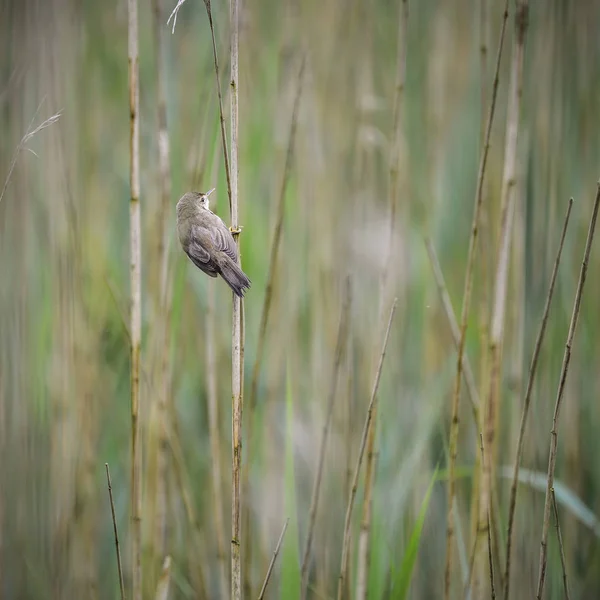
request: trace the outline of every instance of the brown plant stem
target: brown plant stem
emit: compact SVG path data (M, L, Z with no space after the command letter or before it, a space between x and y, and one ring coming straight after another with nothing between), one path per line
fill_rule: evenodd
M570 600L570 597L568 584L566 568L566 562L564 550L564 546L561 532L558 511L554 490L552 487L552 502L556 525L557 534L557 538L559 545L561 564L563 579L563 583L565 595L565 600Z
M141 511L142 469L139 412L141 340L141 240L139 146L139 76L138 53L138 21L137 0L128 0L128 36L130 135L130 289L131 297L130 312L131 414L132 441L131 450L131 484L132 594L133 600L142 600L141 532Z
M308 569L318 506L326 448L336 395L340 368L345 351L348 334L348 328L351 303L351 283L349 275L345 283L335 351L332 376L330 382L331 387L329 391L325 416L325 420L323 425L321 439L309 513L309 519L306 542L301 565L301 600L306 598L308 583Z
M247 425L247 464L242 474L242 496L247 499L244 503L242 521L247 533L244 544L244 562L245 566L244 579L244 587L246 595L251 595L251 585L249 568L251 561L251 544L252 538L250 530L249 501L249 474L252 462L252 457L254 433L254 417L258 396L258 386L260 374L266 343L266 336L277 273L277 266L285 213L285 199L292 170L295 142L305 63L303 56L298 76L298 85L293 105L290 124L290 130L283 174L277 206L276 222L271 245L264 301L262 307L255 361L253 366L248 408L249 414Z
M489 391L484 409L484 427L485 445L487 450L482 468L480 493L478 534L483 535L487 527L487 508L491 503L491 493L494 475L495 442L499 408L500 380L508 282L509 261L516 204L516 170L525 42L527 28L528 10L527 0L518 2L515 17L515 38L511 68L506 128L506 138L501 195L501 210L500 241L494 288L494 299L489 342L490 372ZM476 595L480 584L485 580L483 555L476 562L475 583Z
M120 596L121 600L124 600L125 596L124 587L121 556L117 525L112 489L112 485L110 475L108 463L105 463L107 482L113 527L115 542L116 553L120 592Z
M452 335L455 346L458 350L460 339L460 331L452 305L445 281L434 246L429 238L425 238L426 247L432 268L436 285L442 304ZM479 405L480 407L479 395L468 355L465 353L463 356L463 372L471 406L474 424L476 431L479 431L480 424L479 419Z
M230 166L225 127L225 120L219 70L218 58L213 20L211 6L211 0L204 0L205 7L207 12L211 34L215 74L219 104L219 119L223 153L230 213L233 214L232 197L232 190Z
M477 186L469 244L461 315L460 336L457 358L457 367L452 402L449 448L449 474L447 520L446 554L444 574L444 600L450 600L451 571L454 534L454 519L453 515L454 499L456 491L456 463L458 448L459 416L459 403L462 379L463 357L466 339L466 334L472 288L472 278L479 227L479 223L483 194L483 187L490 144L491 131L496 104L501 58L508 14L508 0L506 0L501 29L489 114L486 129L485 140L482 151L478 175Z
M232 493L231 576L231 596L233 600L240 600L242 596L241 580L241 502L240 485L242 461L242 423L243 401L243 306L240 298L233 293L232 330ZM231 109L230 113L231 123L231 162L230 166L231 192L230 200L231 218L231 229L239 249L238 200L238 156L239 144L238 133L239 117L238 112L239 48L239 7L238 0L230 0L231 37L230 42L231 64L230 93ZM238 263L241 267L241 258L238 250Z
M542 318L536 341L529 371L529 376L524 399L517 444L516 454L510 491L505 571L504 572L504 600L508 600L508 591L510 580L510 576L512 540L517 493L519 471L523 448L526 424L530 406L533 387L541 348L544 338L558 271L573 202L572 197L569 201L562 231L551 277Z
M285 522L272 557L259 595L258 600L263 600L265 592L271 576L273 568L279 552L284 537L289 523L289 518L287 518Z
M387 302L392 283L391 275L394 250L397 207L399 192L399 181L401 150L403 139L403 99L406 80L406 62L408 42L408 0L402 0L399 7L397 45L396 77L393 102L393 139L390 150L389 163L389 236L386 261L381 281L381 286L379 318L382 319L383 307ZM367 442L365 474L365 490L360 530L358 542L357 581L356 596L357 600L365 600L367 595L367 585L369 569L372 502L375 477L377 418L377 406L374 406L372 421Z
M586 279L590 255L600 203L600 182L598 182L597 191L587 236L586 243L573 309L562 365L550 436L550 443L548 473L540 554L540 561L539 574L536 597L541 600L545 580L547 556L547 544L552 498L551 491L553 487L557 453L558 439L558 423L571 356L572 346L579 316L582 294Z
M372 415L376 401L379 384L384 360L392 324L396 309L397 301L395 298L392 306L385 334L371 395L366 418L363 428L358 456L353 476L352 485L349 494L348 504L345 519L343 537L341 565L338 580L337 599L342 600L344 592L345 581L349 554L351 521L354 504L358 486L358 482L368 436L370 428L372 424Z

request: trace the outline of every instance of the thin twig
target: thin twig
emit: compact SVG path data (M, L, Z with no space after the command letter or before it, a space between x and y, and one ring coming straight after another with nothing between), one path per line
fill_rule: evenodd
M379 360L366 417L362 433L361 442L353 477L345 518L342 551L341 565L339 574L337 596L338 600L342 600L348 561L350 535L350 528L353 508L358 486L358 482L368 435L371 424L372 415L376 399L384 360L392 324L396 309L397 299L395 299L392 306Z
M510 492L506 557L504 576L505 588L505 599L509 584L511 552L518 483L518 477L523 448L525 431L535 377L541 348L545 335L546 327L554 292L555 285L573 202L572 197L569 201L552 273L543 314L536 341L529 371L529 376L523 405L512 480Z
M323 426L316 473L313 488L309 514L309 520L306 543L301 566L301 600L306 597L308 580L308 569L320 492L324 461L333 409L337 390L338 377L342 360L344 355L348 333L348 328L351 300L351 285L350 276L346 277L345 286L335 351L332 376L330 382L330 387L327 404L325 419Z
M537 590L537 599L541 600L545 580L547 556L547 544L551 505L551 491L553 486L557 452L558 436L558 423L571 356L572 347L580 310L582 294L587 275L588 265L600 203L600 181L599 181L594 205L589 227L583 259L575 298L572 316L566 343L553 418L551 432L548 473L540 554L539 576Z
M462 378L463 360L472 286L472 278L479 226L480 215L483 196L483 187L490 144L491 130L495 111L499 79L499 74L508 13L509 0L506 0L501 29L489 114L486 129L485 142L483 146L479 170L467 260L461 317L460 338L457 356L457 367L452 404L449 449L449 473L446 554L444 576L444 600L449 600L450 596L451 569L454 533L454 525L453 510L456 487L455 475L458 444L459 422L459 403Z
M282 236L285 211L285 199L292 168L300 102L302 91L305 58L303 56L298 76L298 85L292 111L286 156L283 174L277 206L276 222L271 245L267 278L259 328L257 348L253 367L248 407L249 413L246 446L248 450L247 465L242 474L242 495L247 498L249 493L249 474L252 461L254 422L254 416L258 395L258 385L266 342L266 335L275 284L279 251ZM251 538L249 512L250 502L244 502L242 522L246 529L246 536L244 544L245 564L249 565L251 561ZM244 585L247 597L251 594L250 574L247 568L244 574Z
M289 518L287 518L285 522L271 560L259 595L258 600L262 600L271 576L272 571L279 552L285 534L289 523Z
M232 198L231 177L228 151L225 127L225 121L222 95L219 71L218 57L211 6L211 0L204 0L210 27L211 33L213 52L215 75L217 87L219 106L219 113L220 127L224 160L227 188L230 211L232 211Z
M120 548L117 525L113 496L112 491L112 486L108 463L105 463L108 489L114 533L116 552L120 591L121 600L124 600L125 596Z
M560 527L558 511L554 490L552 487L552 501L556 524L557 536L559 547L562 571L565 596L566 600L570 600L570 596L569 592L566 568L566 561L564 551L564 546Z

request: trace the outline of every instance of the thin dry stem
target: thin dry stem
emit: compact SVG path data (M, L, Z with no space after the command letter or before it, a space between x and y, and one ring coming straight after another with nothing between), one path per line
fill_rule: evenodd
M499 78L499 73L508 13L508 0L506 0L501 29L490 108L486 130L485 142L483 146L478 176L477 186L467 260L461 317L460 336L457 359L457 370L452 401L449 449L449 473L447 527L446 556L444 574L444 600L450 600L450 591L454 528L453 508L456 489L456 463L458 447L459 417L459 403L462 379L463 360L472 286L472 278L479 226L479 222L483 195L483 187L490 143L491 130L495 111Z
M130 291L131 295L130 322L131 401L132 453L131 493L132 545L132 600L142 600L142 571L141 556L142 470L139 408L141 341L141 239L139 145L139 89L138 46L138 23L137 0L128 0L128 44L129 78L130 134Z
M200 598L204 599L208 598L203 571L203 565L201 548L202 548L201 540L202 534L199 521L196 513L192 496L189 486L181 445L177 418L174 407L170 406L171 414L170 423L173 429L169 431L169 442L173 458L172 463L177 483L180 491L181 499L191 531L193 543L193 552L189 552L191 561L194 566L192 576L196 583L197 589L195 590Z
M397 45L396 77L393 102L393 138L390 150L389 163L389 236L387 254L381 281L381 286L379 318L383 317L383 309L390 295L392 280L390 276L392 272L397 208L400 184L399 176L401 169L400 163L403 138L403 100L406 81L406 69L408 38L408 19L409 13L408 0L402 0L399 7ZM366 599L369 568L371 521L373 490L375 479L376 436L377 430L377 407L375 405L372 416L372 422L367 440L365 476L365 491L358 545L356 599L361 600Z
M570 596L569 592L566 568L566 562L564 550L564 546L560 526L559 517L557 505L554 490L552 487L552 501L557 533L557 539L558 539L560 555L562 572L563 576L563 583L565 595L565 600L570 600Z
M285 211L285 199L292 168L296 134L304 71L305 67L305 57L303 57L298 76L298 85L291 114L290 129L284 169L277 207L276 223L271 245L266 287L260 322L256 355L253 367L249 400L249 413L246 445L248 449L247 465L242 474L242 495L247 498L249 493L249 475L253 445L253 421L258 395L258 385L266 342L266 335L277 272L277 267L280 244L282 236ZM249 512L249 502L244 502L242 522L246 528L246 536L244 546L244 561L246 566L244 576L244 587L247 595L251 594L251 587L249 567L251 560L251 539Z
M231 568L231 592L233 600L240 600L242 595L241 560L240 546L241 542L241 502L240 485L242 461L242 422L243 400L243 329L242 321L243 315L242 300L233 293L232 331L232 500ZM238 91L239 69L238 61L239 51L239 9L238 0L231 0L230 5L231 37L231 71L230 88L231 110L231 195L230 199L231 219L231 228L239 248L238 203ZM238 251L238 262L241 267L241 259Z
M331 385L328 396L325 420L323 426L316 473L313 488L309 513L309 519L306 543L303 555L301 570L301 599L306 598L308 583L308 569L321 486L325 455L336 394L339 374L342 361L345 351L348 334L348 328L351 303L351 284L349 275L346 279L334 358L332 377L330 381Z
M166 556L163 563L161 575L158 582L156 591L155 596L155 600L167 600L168 598L169 589L171 576L171 556Z
M124 600L125 596L124 587L121 556L117 525L113 496L112 491L112 486L108 463L105 463L107 482L113 527L115 542L116 553L118 573L119 578L120 594L121 600Z
M225 127L225 121L222 95L219 71L218 57L212 13L210 0L204 0L210 27L212 43L215 74L219 105L219 118L225 169L229 205L231 214L233 214L232 203L232 193L230 168Z
M213 493L214 515L214 527L216 539L219 577L219 582L221 589L221 594L225 597L228 593L225 533L225 526L223 510L221 463L221 434L219 426L219 411L217 385L217 372L214 323L215 317L215 289L214 282L209 282L208 299L206 315L206 368L208 411L210 445L212 458L211 463L211 469Z
M369 431L372 423L372 415L376 400L384 360L392 324L396 309L397 299L395 299L392 306L385 334L381 352L369 403L366 419L364 424L359 452L353 476L345 518L340 571L338 581L337 599L341 600L344 593L345 580L348 563L348 559L350 542L350 534L352 513L358 486L358 482Z
M287 518L282 529L281 533L268 568L261 590L259 595L258 600L263 600L265 592L271 576L273 568L277 558L284 537L289 523L289 518Z
M571 356L572 347L580 311L582 294L586 279L590 255L600 203L600 181L599 181L594 205L589 227L583 259L580 273L569 330L566 343L553 418L550 443L548 473L540 554L540 562L537 592L537 599L541 600L545 580L547 556L547 544L552 496L551 491L554 484L554 475L556 463L558 439L558 423Z
M526 424L531 400L532 391L542 344L544 339L551 304L554 292L555 285L573 202L572 197L569 201L562 231L551 277L547 296L539 331L536 341L529 371L529 376L522 411L512 480L510 492L506 556L506 561L504 574L505 590L504 600L508 599L508 589L509 585L511 552L518 483L518 477L523 448Z
M452 305L445 281L434 246L428 237L425 241L428 254L434 275L435 281L445 314L449 324L455 346L458 349L460 341L460 331ZM479 431L479 408L480 404L479 395L468 355L464 352L463 359L463 372L472 410L474 424L477 431Z
M501 196L501 210L500 243L494 288L494 305L492 314L489 349L491 364L491 372L487 402L484 408L484 427L485 443L487 450L482 468L479 510L479 524L478 531L481 535L486 530L487 514L487 507L491 502L491 493L493 481L496 430L499 408L500 379L508 281L509 260L517 196L515 189L519 124L522 89L524 50L527 26L527 1L518 4L515 16L515 41L511 69L506 128L506 138ZM476 591L485 579L483 557L476 558ZM508 585L504 587L507 599Z
M171 376L169 358L170 338L171 287L169 283L169 235L172 225L168 215L171 196L170 148L167 118L162 55L163 37L162 26L162 0L153 0L153 6L156 71L158 156L160 200L156 218L155 236L156 240L155 270L158 283L155 295L156 315L156 326L152 333L154 338L152 351L155 364L153 371L157 378L155 386L154 403L151 411L152 429L157 433L149 439L150 452L156 456L154 471L148 479L155 482L155 490L149 489L149 516L154 533L152 540L152 565L161 556L165 555L167 516L166 512L167 480L168 468L167 435L169 412L167 406L169 401ZM148 467L153 462L149 460Z

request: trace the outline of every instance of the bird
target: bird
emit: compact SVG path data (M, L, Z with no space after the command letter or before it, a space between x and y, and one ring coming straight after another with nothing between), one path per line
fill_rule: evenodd
M205 193L199 192L187 192L179 200L176 207L177 215L177 228L179 240L183 250L196 267L211 277L221 276L232 290L239 298L243 298L246 290L251 287L251 281L242 270L238 264L238 249L231 232L222 219L210 210L209 203L209 197L215 188Z

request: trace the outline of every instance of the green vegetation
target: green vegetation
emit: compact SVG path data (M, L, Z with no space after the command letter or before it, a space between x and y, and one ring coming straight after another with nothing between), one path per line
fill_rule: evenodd
M515 47L515 5L510 2L476 249L465 348L479 401L479 423L474 423L469 382L461 385L456 468L450 469L450 425L457 359L456 346L424 242L431 239L459 326L472 216L504 4L486 0L410 1L405 36L400 25L400 0L257 0L240 3L239 76L239 215L242 264L253 285L246 295L243 448L241 552L244 599L257 598L284 523L290 519L264 598L301 598L301 566L332 374L339 376L325 451L308 574L307 599L336 598L348 499L389 310L398 299L354 507L344 598L358 600L362 572L369 599L444 597L449 478L455 479L450 598L489 597L487 511L480 498L489 498L495 597L503 597L511 481L528 374L570 196L574 200L525 427L511 551L510 598L534 598L537 588L552 421L561 368L600 168L600 47L597 42L600 1L531 3L525 46L504 321L499 340L492 337L496 269L501 246L502 190L510 77ZM109 463L127 598L132 590L131 468L128 15L125 1L0 0L0 597L10 599L80 598L106 600L121 596L105 467ZM174 34L166 22L176 0L160 0L163 15L156 23L153 2L139 2L141 274L142 346L140 381L143 598L167 589L169 599L229 598L230 571L232 456L231 292L224 282L203 276L182 253L175 232L175 203L185 191L215 188L210 208L230 223L211 35L204 1L187 0L180 9ZM597 467L600 335L600 240L594 240L561 410L554 484L570 598L595 598L600 594L600 471ZM212 1L226 129L229 125L229 2ZM284 213L253 407L248 402L258 350L272 245L282 193ZM565 598L562 565L553 509L549 519L547 567L543 598ZM353 287L350 317L340 369L334 369L336 342L347 274ZM170 192L159 157L159 88L165 100ZM292 160L284 178L301 61L305 60ZM488 488L479 447L492 426ZM367 552L358 551L362 526L367 528ZM486 406L492 394L497 407L486 419Z

